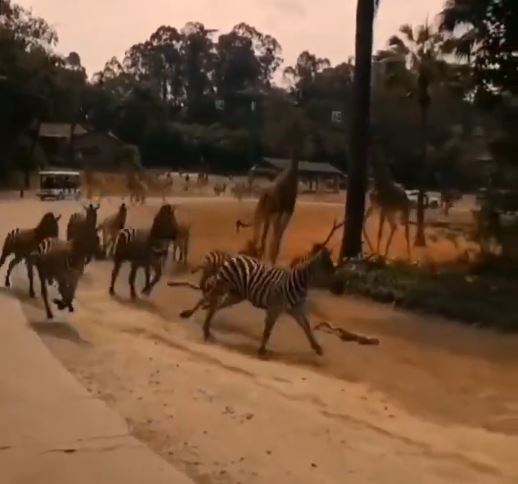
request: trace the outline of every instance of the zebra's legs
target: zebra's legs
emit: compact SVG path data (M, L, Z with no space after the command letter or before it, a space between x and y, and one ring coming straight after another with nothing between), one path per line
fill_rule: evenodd
M297 306L290 309L289 313L295 320L303 330L313 350L319 355L323 355L323 349L317 341L314 336L309 322L305 314L304 308L301 306Z
M132 262L131 265L129 276L128 280L130 288L130 294L132 299L136 299L137 295L136 296L135 285L136 273L138 268L137 264L136 264Z
M15 256L10 262L6 273L5 280L5 285L6 287L10 287L10 277L11 273L14 268L22 259L23 258L15 254Z
M50 308L49 302L48 301L48 297L46 281L45 277L43 276L41 271L38 269L41 287L41 295L44 302L48 320L53 318L53 314Z
M114 290L116 280L118 276L122 263L122 261L116 259L115 261L114 259L114 264L112 272L110 289L109 290L110 295L114 295L115 293L115 288Z
M281 312L278 308L268 308L267 311L264 324L264 328L262 340L261 345L258 350L258 355L262 356L266 354L266 346L268 342L271 335L272 330Z
M26 260L26 264L29 282L29 294L31 298L35 298L34 286L33 282L34 276L33 265L31 261L27 259Z
M161 277L162 273L162 261L160 257L156 257L152 264L155 274L151 282L147 282L142 292L145 295L150 295L153 288L159 281ZM149 266L147 266L147 270L149 271Z
M225 294L218 293L212 295L209 307L207 309L206 317L203 325L204 339L207 340L211 339L210 325L213 317L216 312L226 307L229 307L239 303L244 299L236 294L229 293Z

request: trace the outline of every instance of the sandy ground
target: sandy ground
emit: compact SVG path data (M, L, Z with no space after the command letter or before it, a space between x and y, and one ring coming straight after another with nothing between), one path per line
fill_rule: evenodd
M199 314L188 321L179 320L177 314L196 300L197 294L187 289L173 289L161 284L151 298L132 303L128 301L127 272L121 272L116 299L108 297L110 263L99 261L89 266L80 286L76 313L61 313L54 323L45 320L40 299L28 301L24 267L18 269L12 279L32 325L52 351L83 384L125 417L133 433L199 483L444 483L518 483L516 452L518 445L518 338L428 317L416 316L363 300L313 293L311 306L313 322L324 320L381 339L380 347L343 343L331 335L317 333L326 353L322 358L313 354L299 328L286 318L280 320L272 335L270 357L266 362L255 357L262 328L262 313L244 304L220 313L213 323L217 341L209 344L202 343ZM235 217L248 218L254 205L231 200L179 199L179 216L193 225L192 263L210 248L236 249L244 244L246 233L235 235ZM323 239L334 218L341 218L344 209L338 204L299 204L282 249L283 260L305 251L314 240ZM40 203L27 200L0 203L3 230L17 226L32 226L49 207L67 217L78 205L73 202ZM438 240L414 257L437 260L457 257L451 242ZM156 204L130 210L129 225L148 225ZM397 234L393 255L404 256L402 236ZM170 269L167 278L184 279L186 275ZM102 206L103 216L116 209L115 203Z

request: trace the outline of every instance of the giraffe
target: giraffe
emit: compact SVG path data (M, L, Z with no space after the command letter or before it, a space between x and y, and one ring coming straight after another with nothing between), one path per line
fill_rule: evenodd
M388 168L378 155L370 156L371 165L374 178L374 185L369 194L370 205L365 214L364 223L375 210L379 211L379 223L376 252L380 253L380 246L385 219L387 219L390 226L390 232L385 248L384 257L387 257L390 246L395 232L397 228L396 215L401 214L401 222L405 228L405 235L408 259L411 259L411 254L409 238L409 216L411 205L410 201L403 187L394 181ZM373 247L369 238L364 224L363 230L364 236L371 251L374 252Z
M276 262L278 255L282 238L289 222L293 214L298 192L298 170L299 158L298 154L294 152L290 162L290 166L277 176L273 183L263 191L255 209L252 225L253 227L253 235L251 245L256 248L261 235L261 241L257 251L262 257L265 252L265 245L270 225L273 225L273 233L270 243L270 260L273 265ZM237 228L251 226L238 220L236 224Z
M90 168L85 168L83 172L84 178L84 182L86 190L86 197L88 200L92 200L95 191L97 191L98 199L101 200L106 193L106 184L104 179L101 174L94 171Z
M147 186L144 181L140 178L136 172L130 171L127 175L127 186L129 193L130 198L130 202L134 201L137 203L143 204L145 201L147 193Z

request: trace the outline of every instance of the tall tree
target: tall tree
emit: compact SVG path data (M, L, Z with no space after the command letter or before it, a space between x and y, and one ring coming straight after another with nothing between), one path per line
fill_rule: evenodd
M389 40L389 49L378 53L378 61L384 64L387 82L397 89L401 89L405 96L414 99L418 107L421 130L421 165L418 169L419 173L419 191L417 205L417 229L415 241L415 246L425 246L426 242L424 229L425 193L428 175L428 132L429 112L432 100L432 88L447 79L448 65L443 58L444 38L438 31L427 23L413 28L409 25L403 25L400 29L400 35L394 35Z
M362 232L364 219L365 199L367 180L367 155L370 136L371 61L373 41L373 25L374 17L379 0L358 0L356 16L355 65L353 88L353 100L350 135L350 160L348 172L347 198L345 211L346 217L340 259L359 256L362 252Z

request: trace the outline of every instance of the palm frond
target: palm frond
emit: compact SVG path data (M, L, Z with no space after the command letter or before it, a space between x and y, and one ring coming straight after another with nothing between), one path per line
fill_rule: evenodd
M400 33L404 35L410 42L414 42L414 34L412 26L409 24L403 24L399 29Z

